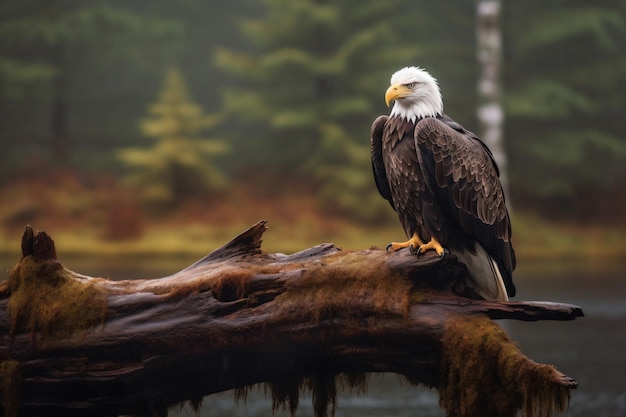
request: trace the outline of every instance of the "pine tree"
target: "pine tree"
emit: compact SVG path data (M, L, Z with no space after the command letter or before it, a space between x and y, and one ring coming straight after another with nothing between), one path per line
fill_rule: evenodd
M50 103L50 123L49 133L52 153L58 161L66 159L70 147L72 102L76 97L74 86L81 73L115 62L133 63L137 66L151 67L173 54L183 36L183 27L175 21L144 16L118 7L88 2L56 1L37 2L32 0L8 0L0 3L0 100L10 101L19 100L32 96Z
M216 63L235 77L236 87L224 89L223 94L226 111L235 122L228 126L243 126L233 133L233 139L244 162L284 169L322 186L321 195L345 208L359 210L361 215L368 217L384 206L384 201L375 195L369 159L369 129L374 117L384 111L382 97L392 72L405 65L413 64L418 53L414 33L419 24L419 15L408 13L402 0L381 1L343 0L330 2L318 0L264 0L266 15L262 18L243 22L242 29L257 49L252 53L221 49L216 55Z
M621 194L623 180L626 176L626 143L622 121L626 100L623 91L626 84L626 14L626 1L612 0L591 3L584 0L552 3L536 0L525 2L510 2L505 5L505 38L510 42L505 47L505 75L508 143L512 152L512 180L521 196L531 201L540 201L546 207L558 210L560 215L582 214L587 221L589 210L596 210L601 196L610 193ZM576 207L583 210L576 214Z
M219 122L219 117L215 115L206 115L200 106L196 104L190 99L183 77L178 70L170 70L167 76L164 88L157 101L149 107L149 117L141 121L140 128L143 135L156 141L152 147L144 148L137 147L119 150L119 157L129 167L133 169L126 180L128 184L137 187L144 202L159 205L171 205L181 203L185 198L201 196L221 189L226 185L227 179L215 165L211 158L227 151L227 144L220 140L202 138L203 133L214 128Z

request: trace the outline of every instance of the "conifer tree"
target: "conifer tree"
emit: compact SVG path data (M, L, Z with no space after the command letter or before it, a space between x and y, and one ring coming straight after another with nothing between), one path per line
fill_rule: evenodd
M384 202L375 194L369 158L369 129L374 116L386 111L382 98L391 73L401 66L414 64L418 52L412 30L419 25L419 16L408 14L403 0L384 1L342 0L332 2L316 0L264 0L265 17L242 22L242 31L254 44L254 53L223 49L216 53L216 63L235 77L233 86L222 91L227 114L242 128L233 132L233 142L243 154L244 162L286 169L291 173L319 183L322 188L322 195L348 209L357 209L366 217L374 214L377 208L384 207Z
M119 150L119 158L132 170L127 179L128 184L138 187L142 201L151 204L178 204L187 197L202 196L212 191L221 190L226 184L227 180L211 158L227 151L227 144L220 140L203 138L202 134L219 124L219 117L215 115L206 115L201 107L193 102L189 96L183 77L178 70L170 70L167 76L164 88L157 101L148 108L149 117L141 121L140 128L143 135L155 141L153 146L145 148L136 147Z
M505 96L508 143L513 155L511 171L518 193L528 201L535 199L547 207L558 210L559 215L573 215L577 206L586 221L590 209L596 211L602 193L608 194L613 190L619 195L626 172L626 146L622 119L626 101L623 93L613 94L626 86L626 21L622 12L626 4L623 0L592 3L583 0L569 1L567 7L535 0L531 2L508 2L503 11L510 24L505 25L505 40L510 41L505 47Z
M48 98L50 105L50 127L49 131L52 153L58 161L64 160L69 152L71 130L72 102L78 93L73 90L80 73L115 62L131 63L144 68L157 66L174 53L183 37L183 26L174 20L149 17L127 10L123 7L92 2L72 2L64 1L38 2L31 0L9 0L0 3L0 99L9 101L22 100L29 96L36 96L40 99Z

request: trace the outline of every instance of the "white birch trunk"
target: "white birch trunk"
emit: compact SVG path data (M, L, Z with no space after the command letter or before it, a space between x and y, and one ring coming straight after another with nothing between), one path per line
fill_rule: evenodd
M508 197L508 166L503 136L504 110L502 104L500 72L502 40L500 25L500 18L501 0L477 0L476 19L477 55L479 66L478 93L479 103L477 114L479 125L479 135L491 150L500 169L500 178L505 193Z

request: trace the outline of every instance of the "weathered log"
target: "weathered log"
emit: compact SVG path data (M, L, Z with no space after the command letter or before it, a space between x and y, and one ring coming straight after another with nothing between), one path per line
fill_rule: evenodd
M427 253L418 258L407 252L390 254L377 249L347 253L327 243L290 255L262 253L260 240L266 228L264 220L184 270L160 279L115 281L88 277L66 269L57 261L53 241L47 234L27 228L22 241L23 257L0 288L0 393L3 415L74 415L163 414L171 404L189 400L197 403L204 395L267 382L276 407L284 406L295 412L300 391L312 389L316 416L334 411L336 376L353 385L364 384L366 372L395 372L414 383L437 388L449 416L513 416L520 409L533 416L548 416L567 407L570 391L577 383L551 366L529 360L491 319L544 320L570 320L583 314L578 306L544 302L490 302L475 298L466 283L467 269L450 256L440 258Z

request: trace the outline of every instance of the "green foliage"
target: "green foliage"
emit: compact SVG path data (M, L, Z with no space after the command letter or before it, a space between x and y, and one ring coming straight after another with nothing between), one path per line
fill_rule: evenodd
M261 18L242 21L241 30L255 46L251 54L221 47L215 55L216 65L235 76L238 86L223 89L225 110L233 122L230 126L241 125L240 130L233 131L233 142L240 151L241 161L288 170L321 185L325 203L335 203L340 208L355 210L357 216L372 217L384 206L384 202L370 197L375 195L369 159L369 129L374 116L384 110L382 97L391 73L402 65L413 63L420 49L406 35L418 20L418 15L404 12L402 7L407 2L396 0L388 2L345 0L327 3L310 0L264 0L265 15Z
M322 133L320 146L316 153L310 157L305 168L313 173L315 180L320 181L319 197L324 206L337 210L344 211L347 216L364 220L377 220L391 211L386 200L382 199L375 188L373 180L369 147L365 147L361 145L344 139L347 135L346 131L337 125L323 124L320 127Z
M51 65L36 63L31 63L9 58L0 57L0 82L2 95L6 98L14 100L21 99L25 96L33 94L51 82L57 74L57 70Z
M626 139L620 119L626 106L626 99L623 90L626 83L626 18L617 10L626 6L624 0L611 0L592 4L581 0L570 2L564 8L559 2L547 3L536 0L528 3L508 3L506 21L513 23L505 26L506 52L506 95L508 148L511 152L513 182L522 195L555 199L560 199L561 212L569 210L561 203L587 200L592 201L596 196L616 190L626 175Z
M8 0L0 1L0 118L2 122L0 175L5 181L29 163L41 167L53 158L52 119L58 124L59 141L69 153L67 161L80 161L74 165L93 171L118 169L115 150L135 143L136 122L159 87L158 78L172 62L179 63L203 108L225 115L223 123L213 125L214 136L227 139L232 152L219 156L229 175L262 174L257 177L288 178L319 191L321 206L371 221L382 213L392 216L389 207L376 193L369 164L368 140L370 123L379 114L388 112L381 99L392 72L404 65L419 65L428 69L440 81L447 114L469 129L476 131L475 2L412 0L373 1L255 0L224 2L141 0L124 4L107 0L60 1ZM589 207L626 205L620 191L620 181L626 177L625 139L622 119L626 101L626 0L527 0L502 2L504 100L506 107L506 136L513 200L517 207L571 215L575 207ZM161 146L161 136L148 136L154 139L154 155L160 162L173 152L188 165L202 165L212 153ZM140 149L126 152L127 166L146 171L159 164ZM172 175L156 178L141 186L148 193L149 184L165 184ZM153 192L166 200L173 197L160 185ZM181 181L189 184L201 177L217 177L204 173ZM190 189L203 189L202 181Z
M593 38L601 47L611 49L617 47L614 30L623 31L626 24L624 16L615 10L615 2L605 2L606 5L589 4L589 2L577 1L578 5L574 5L569 9L557 6L530 17L529 25L523 35L518 38L520 47L527 50L552 44L569 41L574 38L585 37Z
M206 115L200 106L191 101L181 72L171 69L167 76L164 88L157 101L149 107L150 117L143 120L140 125L143 135L154 140L156 144L147 148L136 147L119 150L118 156L128 167L135 169L127 178L128 184L138 188L142 199L149 204L161 204L168 205L180 203L184 198L191 197L222 189L226 185L227 179L216 167L211 158L227 151L227 144L220 140L202 138L202 133L215 127L219 121L219 117L212 115Z
M23 147L26 155L47 152L58 165L69 162L73 139L77 138L77 126L84 127L80 143L111 138L101 132L102 127L90 121L90 111L100 117L103 109L93 104L94 90L109 94L111 80L120 83L109 75L126 68L147 73L164 67L178 52L184 32L181 24L172 20L134 12L127 8L104 1L88 0L79 2L61 1L7 0L0 3L0 111L8 122L3 124L3 133L10 138L26 131L33 136L32 126L37 126L36 135L47 140L39 151L19 143L0 156L10 165ZM84 135L85 128L91 131Z
M583 93L557 80L547 79L537 79L535 80L530 80L526 83L518 90L513 90L507 93L507 109L509 114L515 117L519 116L539 119L550 120L566 119L574 112L579 112L588 113L594 110L594 103Z
M76 61L66 62L60 55L70 53L72 49L80 50L80 57L88 56L101 65L107 62L118 60L131 61L146 67L154 66L154 62L168 53L167 48L173 48L182 35L182 27L177 23L161 19L142 16L115 7L87 3L78 7L73 7L57 2L48 2L35 6L9 4L0 9L4 12L0 22L0 96L9 97L20 97L32 90L32 86L48 83L67 72ZM153 48L155 42L159 44L160 48Z

